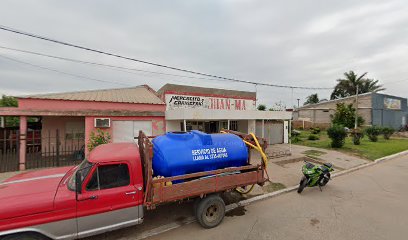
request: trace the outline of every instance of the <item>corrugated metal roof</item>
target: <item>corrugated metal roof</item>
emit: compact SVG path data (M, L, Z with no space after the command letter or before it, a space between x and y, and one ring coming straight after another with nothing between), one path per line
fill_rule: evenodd
M235 97L254 98L255 100L256 96L256 92L243 91L231 90L223 89L211 88L199 87L183 85L171 84L166 84L156 92L160 95L167 91L172 91L182 93L191 93L208 94L221 95Z
M158 104L165 104L156 94L153 89L152 89L146 85L141 85L143 86L139 86L128 88L106 89L99 90L79 91L75 92L55 93L33 95L23 96L19 98L45 99L60 100L83 101L111 102L128 103Z

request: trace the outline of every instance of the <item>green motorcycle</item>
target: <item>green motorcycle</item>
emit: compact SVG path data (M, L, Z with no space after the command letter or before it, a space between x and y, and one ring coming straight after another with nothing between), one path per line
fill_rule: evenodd
M330 172L334 171L333 166L331 163L324 163L323 165L317 166L309 162L304 161L306 162L302 168L302 171L304 175L301 180L297 191L299 194L303 191L306 186L310 187L319 186L320 191L321 191L321 187L326 185L329 181L331 176Z

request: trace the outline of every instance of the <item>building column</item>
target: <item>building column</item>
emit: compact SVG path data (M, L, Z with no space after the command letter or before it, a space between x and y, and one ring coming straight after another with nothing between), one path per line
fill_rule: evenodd
M288 138L289 142L289 150L291 155L292 153L292 119L290 119L289 122L289 127L288 125L289 131L288 136L289 140Z
M84 120L85 122L85 139L84 137L85 145L85 153L84 153L86 158L87 158L89 154L88 145L89 141L90 143L90 137L91 133L94 129L94 117L87 116L86 115Z
M227 123L227 130L230 130L230 120L228 118Z
M186 120L184 118L183 122L184 128L184 132L187 132L186 124Z
M265 124L264 123L264 119L262 119L262 128L261 137L264 138L264 128Z
M27 134L27 117L25 116L20 116L19 135L20 135L19 140L19 170L22 171L26 169L26 148L27 140L26 142Z

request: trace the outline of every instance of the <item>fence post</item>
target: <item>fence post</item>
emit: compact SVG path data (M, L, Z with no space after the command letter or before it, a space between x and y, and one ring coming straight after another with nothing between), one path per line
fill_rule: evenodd
M59 133L59 129L56 129L56 165L59 166L60 166L60 144Z
M15 140L20 141L19 152L19 170L22 171L26 169L26 147L27 141L26 143L27 131L27 117L25 116L20 116L20 138Z
M17 159L20 159L20 151L19 153L20 145L20 140L19 142L20 136L20 131L18 130L16 130L16 152L15 150L17 157L16 155ZM17 168L18 170L20 165L20 164L18 161ZM26 166L24 166L24 169L26 169ZM25 153L24 155L26 155Z

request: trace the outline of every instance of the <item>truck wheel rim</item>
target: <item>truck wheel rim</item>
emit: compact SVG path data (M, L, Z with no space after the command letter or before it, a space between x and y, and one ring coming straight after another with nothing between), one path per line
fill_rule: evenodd
M206 211L205 215L206 219L208 222L212 222L216 220L217 218L218 220L219 210L218 206L214 204L214 205L209 206Z

